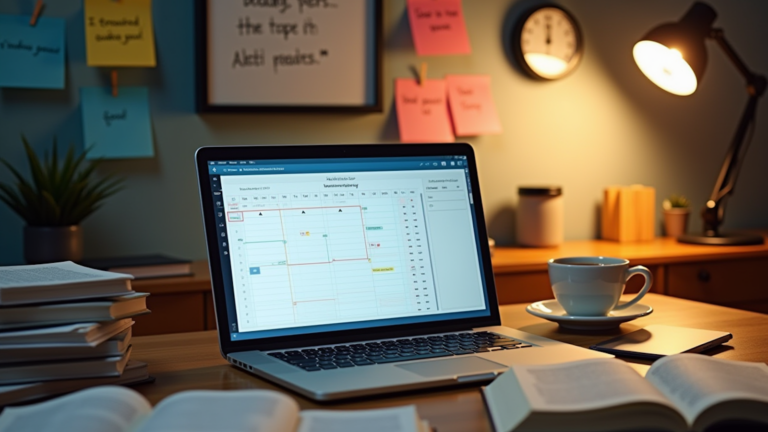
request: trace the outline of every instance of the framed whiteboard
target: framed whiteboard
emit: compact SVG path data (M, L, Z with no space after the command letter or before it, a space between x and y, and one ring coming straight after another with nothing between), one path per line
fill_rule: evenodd
M197 0L198 37L197 50L197 105L200 112L289 111L382 112L381 78L382 58L382 0Z

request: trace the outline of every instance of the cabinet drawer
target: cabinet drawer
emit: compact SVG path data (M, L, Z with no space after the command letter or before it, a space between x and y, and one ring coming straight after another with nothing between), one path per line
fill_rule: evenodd
M536 272L497 274L495 278L497 293L499 304L527 303L554 298L549 282L548 272Z
M768 267L768 258L719 261L698 263L669 265L667 275L667 291L669 295L706 302L727 305L732 305L747 308L749 303L768 299L768 276L765 271Z
M137 336L198 331L205 330L205 306L203 293L182 293L184 294L150 295L147 299L147 306L153 313L136 317L132 333Z

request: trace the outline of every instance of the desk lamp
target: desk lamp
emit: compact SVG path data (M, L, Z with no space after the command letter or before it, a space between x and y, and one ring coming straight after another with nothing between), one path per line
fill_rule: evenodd
M702 235L685 234L677 240L684 243L716 245L732 245L763 244L763 238L759 236L719 233L719 227L724 218L724 209L727 198L732 192L754 129L755 114L758 100L766 91L766 78L749 70L726 40L722 29L711 27L718 14L712 7L702 2L696 2L678 22L663 24L651 30L634 46L633 55L638 67L652 82L668 92L682 96L690 95L694 92L705 71L707 59L705 39L712 39L717 43L745 79L749 99L727 153L712 193L701 213L704 223ZM751 135L744 144L748 130Z

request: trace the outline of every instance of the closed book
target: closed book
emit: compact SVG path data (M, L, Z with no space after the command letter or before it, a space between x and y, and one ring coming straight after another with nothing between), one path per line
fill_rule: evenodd
M601 214L601 233L603 239L624 242L647 241L655 239L655 188L639 185L630 186L614 186L604 189L603 206Z
M101 377L116 377L121 375L129 359L131 348L130 346L123 355L104 358L70 360L46 362L34 362L0 365L0 384L14 384L44 381Z
M604 189L604 195L602 212L601 217L601 227L602 239L618 241L618 203L620 187L618 186L612 186Z
M46 264L0 267L0 306L41 303L89 298L110 297L131 293L131 275L95 270L68 261L64 262Z
M178 276L191 275L191 261L160 254L107 258L83 260L81 264L91 268L133 275L135 279L141 279Z
M7 405L33 401L62 394L69 393L91 387L109 385L129 385L138 384L150 381L146 363L134 360L129 360L124 369L122 375L115 377L105 377L49 381L20 384L4 385L0 386L0 407Z
M102 323L82 323L31 329L0 332L0 345L35 345L44 346L52 344L84 345L95 345L112 337L132 326L134 322L130 317L120 320Z
M132 335L131 327L98 344L78 345L61 344L11 345L0 345L0 365L12 363L78 359L111 357L124 355L130 343Z
M101 299L93 299L81 301L30 306L16 306L4 308L0 312L0 331L5 330L88 322L97 322L110 321L139 315L150 312L146 307L146 298L149 294L135 292L127 295Z
M619 234L617 239L621 242L630 242L638 240L638 229L637 231L638 221L637 208L634 190L632 187L622 187L619 194L618 207L619 211L618 218Z

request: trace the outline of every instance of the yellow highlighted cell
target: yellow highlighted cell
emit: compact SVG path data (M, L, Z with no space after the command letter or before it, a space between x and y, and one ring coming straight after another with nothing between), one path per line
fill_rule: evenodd
M394 271L394 267L381 267L377 268L372 268L373 272L390 272Z

